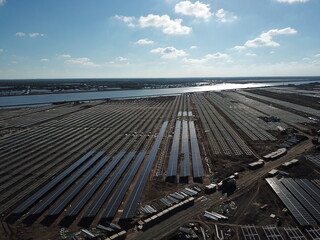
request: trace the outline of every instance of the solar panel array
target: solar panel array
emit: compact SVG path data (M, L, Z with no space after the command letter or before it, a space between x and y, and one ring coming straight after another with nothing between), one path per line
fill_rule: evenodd
M142 162L146 154L146 152L140 152L126 174L123 178L119 186L116 191L111 198L107 207L102 216L102 220L106 220L114 217L118 209L121 204L124 197L126 193Z
M30 212L30 216L34 215L38 215L45 211L52 203L70 187L76 180L94 164L104 153L105 152L99 152L87 162L78 170L67 179L63 182L63 184L56 189L50 194Z
M317 165L319 168L320 166L320 154L308 154L310 155L305 155L305 158L310 161Z
M51 209L47 215L48 216L55 216L59 214L78 194L89 182L99 171L103 168L110 158L110 156L106 156L83 178L71 189L64 198L60 199Z
M196 133L194 122L195 121L189 121L190 136L191 146L192 157L193 171L193 177L195 178L199 178L203 177L204 174L203 167L200 154L199 146L197 138Z
M62 181L77 168L91 156L94 152L91 151L87 153L77 161L47 184L21 204L15 209L13 210L11 215L14 216L20 216L36 203L46 194L56 186Z
M305 179L296 179L296 181L309 195L313 197L313 199L320 203L320 189L310 182L309 180Z
M168 124L167 120L163 124L154 144L150 153L148 157L145 165L144 165L139 177L132 192L126 205L122 215L121 214L121 219L130 219L134 217L136 210L144 188L146 184L151 170L157 154L161 143Z
M292 179L287 178L289 179L284 179L281 181L285 186L298 200L307 210L320 224L320 204L319 204L307 193Z
M188 123L187 121L183 121L182 126L182 135L181 148L181 152L183 156L183 160L181 161L180 170L180 177L186 177L190 176L190 165L189 146L189 138L188 127Z
M178 158L179 148L180 137L181 127L181 121L177 120L179 121L176 121L174 136L172 143L172 145L169 160L166 175L166 177L173 177L177 175Z
M268 178L266 179L268 183L281 200L286 206L301 226L316 225L317 223L312 217L309 213L297 199L295 195L293 195L295 193L297 194L298 189L297 191L296 189L292 195L292 193L285 187L285 185L286 184L291 186L289 182L285 181L283 185L278 179L274 178ZM298 198L304 204L306 204L306 198L302 198L302 196L306 193L299 193ZM295 187L289 187L292 191ZM308 208L309 205L305 208L309 209Z
M125 171L133 158L136 152L130 152L125 158L121 164L116 170L110 178L96 197L88 209L85 213L82 219L85 221L89 221L95 217L96 216L107 199L122 175Z
M111 162L95 180L86 191L81 194L79 198L65 214L65 218L73 219L78 215L85 205L94 194L117 165L125 154L125 152L120 152L115 156Z

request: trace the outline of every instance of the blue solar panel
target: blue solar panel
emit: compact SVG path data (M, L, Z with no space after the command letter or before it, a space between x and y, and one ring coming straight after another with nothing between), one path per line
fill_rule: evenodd
M107 162L110 158L111 157L107 156L102 159L85 177L71 189L71 191L66 194L66 196L56 203L46 216L54 216L59 214L75 197L88 183L99 171Z
M15 215L20 216L25 212L45 195L57 185L66 177L71 173L85 161L95 152L92 151L87 153L77 161L64 171L56 177L46 185L37 192L30 197L15 209L13 210L12 215Z
M42 213L45 210L63 193L64 193L67 188L72 184L91 166L105 153L103 152L99 152L93 157L77 171L73 174L72 173L71 177L64 181L62 185L60 186L47 197L40 203L31 211L30 215L38 215Z
M186 177L190 176L190 167L189 148L189 138L188 127L188 123L187 121L183 121L182 136L181 148L181 152L183 156L183 160L181 161L180 170L180 177Z
M274 191L282 201L289 210L294 217L299 223L302 226L314 225L317 223L303 207L295 198L280 182L280 181L275 178L267 178L266 180L273 189Z
M280 181L285 185L285 186L295 197L307 210L319 223L320 221L320 205L299 186L296 182L292 179L287 178Z
M309 180L305 179L296 179L296 181L311 197L319 203L320 203L320 189L310 182Z
M204 175L202 162L200 152L197 138L195 128L194 121L190 121L189 124L190 132L191 150L192 154L193 172L193 177L196 178L200 178Z
M136 152L130 152L125 158L123 162L121 164L116 170L114 174L110 177L109 181L105 184L103 188L90 206L86 212L83 217L84 219L86 218L91 219L95 217L96 216L107 199L122 175L125 171L133 158Z
M177 121L175 127L174 137L173 139L172 146L170 154L169 161L166 174L166 177L172 177L177 175L178 156L179 150L179 146L181 127L181 121Z
M121 219L130 219L134 216L142 193L147 181L158 151L168 124L167 120L163 124L155 142L150 153L146 163L143 167L143 168L135 186L130 196L127 204L121 216Z
M104 170L95 180L86 191L81 194L77 202L75 202L72 206L67 212L65 216L70 219L71 219L75 218L87 203L97 190L102 184L109 175L118 164L122 158L125 154L125 152L119 152L112 160L111 162Z
M140 152L133 163L128 171L122 180L117 189L110 200L108 206L107 206L105 211L102 216L102 220L105 220L110 219L114 217L119 207L120 206L125 195L130 186L130 185L138 170L146 154L146 152Z

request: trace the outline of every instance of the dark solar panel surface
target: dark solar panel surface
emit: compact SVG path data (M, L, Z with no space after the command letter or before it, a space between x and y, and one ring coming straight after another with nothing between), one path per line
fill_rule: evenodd
M30 197L15 209L13 210L12 214L15 215L20 215L24 213L26 211L32 206L57 185L66 177L82 164L85 161L95 152L91 151L87 153L77 161L56 177L46 185L43 187L37 192Z
M188 127L188 123L187 121L183 121L182 126L182 137L181 148L181 152L183 155L183 160L181 161L180 170L180 177L186 177L190 176L190 166L189 147L189 140Z
M146 184L151 170L161 143L168 124L167 120L163 124L155 142L150 153L146 163L143 167L143 168L135 186L130 196L127 204L126 205L122 215L121 214L121 219L129 219L133 217L134 217L141 195Z
M172 144L172 146L170 154L168 166L166 176L169 177L176 176L177 174L178 159L179 147L180 136L181 128L181 121L176 121L174 136Z
M110 158L110 156L107 156L102 159L91 171L72 188L70 192L67 193L65 197L59 200L48 213L47 216L51 216L58 215L77 195L101 169L107 162Z
M107 199L122 175L126 169L133 158L136 152L130 152L125 158L124 160L116 170L115 172L104 186L86 212L83 217L86 218L91 218L96 216L104 203Z
M315 200L319 203L320 203L320 189L308 180L306 179L296 179L296 182Z
M307 210L319 223L320 221L320 205L299 186L293 179L289 178L284 178L286 179L282 179L281 181L285 186L295 197Z
M101 185L110 174L120 161L125 154L125 152L119 152L113 159L110 163L103 171L95 180L86 191L81 194L77 202L75 202L72 206L67 212L65 216L70 217L74 217L79 214L79 213L87 203Z
M195 128L194 121L189 121L190 134L191 148L192 155L193 171L193 177L198 178L203 177L204 174L203 169L199 147Z
M94 156L87 162L77 171L64 181L61 186L60 186L56 189L47 197L40 203L31 211L30 215L36 215L40 214L50 206L59 196L65 192L67 188L68 188L86 171L106 152L99 152Z
M301 226L313 225L317 223L316 222L311 216L295 198L280 182L280 181L275 178L266 178L267 181L274 191L279 197L289 210L297 221L298 221Z
M117 189L110 200L108 205L103 215L102 214L102 219L106 219L114 217L118 209L121 204L124 197L126 193L129 188L131 183L137 172L146 154L146 152L140 152L133 163L128 171L122 180Z

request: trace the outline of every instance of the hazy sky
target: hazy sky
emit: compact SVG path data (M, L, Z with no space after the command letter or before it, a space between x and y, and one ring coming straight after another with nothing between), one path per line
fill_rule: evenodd
M157 0L0 0L0 79L9 78L25 78L130 77L166 77L265 76L320 75L320 0L203 0L199 1Z

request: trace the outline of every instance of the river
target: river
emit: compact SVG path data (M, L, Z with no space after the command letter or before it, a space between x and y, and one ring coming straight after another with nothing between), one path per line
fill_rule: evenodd
M130 90L111 91L89 92L66 93L56 94L25 95L19 96L14 96L0 97L0 108L4 108L16 106L40 105L54 103L54 102L95 100L110 99L138 98L155 96L176 95L184 93L200 92L211 91L217 91L237 89L253 88L284 85L291 84L299 85L319 81L294 81L290 82L248 83L224 83L213 85L208 86L186 87L176 88L154 89Z

